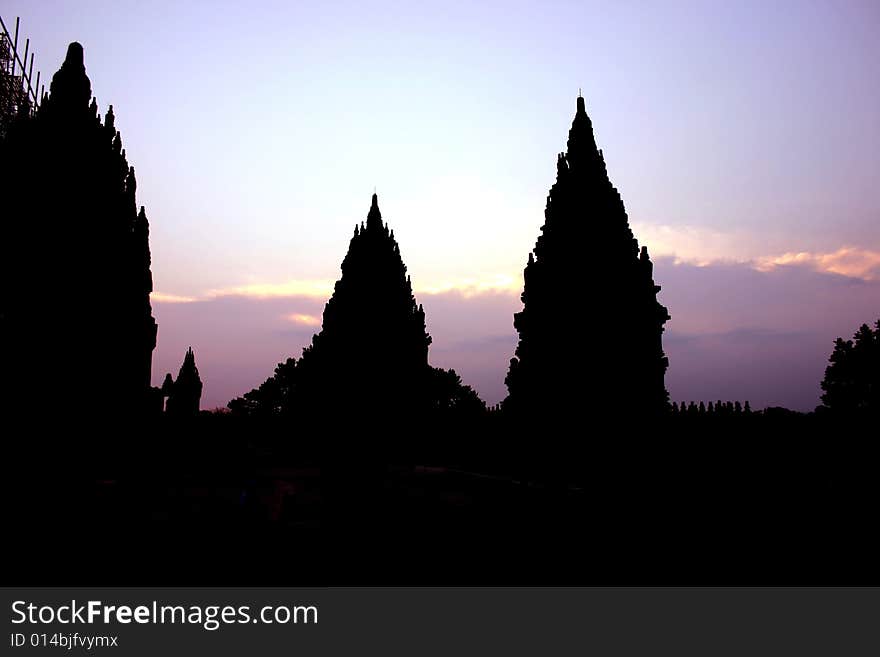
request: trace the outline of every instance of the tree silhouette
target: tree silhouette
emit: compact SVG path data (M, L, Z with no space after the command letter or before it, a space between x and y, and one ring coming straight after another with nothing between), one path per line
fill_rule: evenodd
M297 360L289 357L286 361L277 365L274 374L258 387L229 402L228 407L234 414L253 417L271 417L288 415L293 411L295 383Z
M824 406L833 411L843 413L880 412L880 319L873 329L864 323L854 335L852 340L836 339L834 345L821 387L824 392L821 397Z
M463 416L472 416L477 415L485 411L485 404L471 387L462 383L461 377L453 369L447 370L440 368L432 368L429 380L430 396L434 410L447 414L455 414Z
M524 272L523 310L515 315L514 324L519 334L519 342L506 379L509 392L504 408L534 418L558 417L560 413L585 413L655 415L666 411L669 400L663 381L668 363L662 349L661 335L669 314L655 298L660 288L653 282L653 267L645 246L640 251L618 191L609 180L602 151L597 148L583 97L578 97L576 114L568 137L567 152L558 156L556 181L550 190L545 211L545 222Z

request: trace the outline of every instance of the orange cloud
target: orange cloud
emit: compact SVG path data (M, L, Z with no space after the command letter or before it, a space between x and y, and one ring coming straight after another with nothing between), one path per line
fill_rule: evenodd
M285 319L295 324L306 326L319 326L321 323L321 319L317 316L301 313L292 313L284 316Z
M205 295L209 298L214 298L230 296L241 296L260 299L291 297L295 296L314 297L325 299L332 294L335 282L326 280L292 280L287 282L277 283L255 283L209 290Z
M150 296L151 302L162 303L190 303L198 301L199 299L195 297L161 293L162 292L152 292Z
M880 252L854 247L843 247L833 252L825 253L801 252L790 252L775 256L760 258L755 261L755 268L761 271L770 271L780 266L806 266L820 272L836 274L866 280L875 280L880 279Z
M707 228L683 225L642 224L634 223L633 229L641 245L647 245L652 256L672 257L675 264L686 264L701 267L719 264L742 264L750 266L759 271L768 272L780 266L798 266L807 267L819 272L839 275L866 280L880 280L880 251L850 246L845 246L829 252L799 251L787 251L777 255L761 255L761 251L768 246L757 241L755 237L736 230L722 231Z
M433 295L456 292L465 298L469 298L483 294L499 293L520 293L523 285L522 275L515 276L504 274L499 274L481 279L472 278L446 281L426 286L415 286L414 292L418 294Z
M651 257L672 257L676 264L687 264L701 267L721 262L746 262L760 247L751 236L741 231L721 231L701 226L656 224L634 222L631 227L641 246L647 246Z

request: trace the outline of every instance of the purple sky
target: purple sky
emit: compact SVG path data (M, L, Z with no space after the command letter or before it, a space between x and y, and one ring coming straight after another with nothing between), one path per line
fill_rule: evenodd
M154 380L175 371L192 343L205 384L204 407L219 406L268 377L274 365L309 341L355 224L364 218L375 185L384 216L394 229L434 337L431 362L455 369L491 403L504 397L503 378L515 341L511 314L517 309L522 267L538 233L558 151L563 150L580 86L612 179L623 196L636 235L657 259L656 278L673 318L667 325L668 385L674 399L750 399L753 404L811 409L818 401L818 384L834 339L880 317L880 7L874 2L712 3L635 3L177 2L4 0L2 12L7 25L19 15L45 79L59 67L69 41L80 40L100 109L112 102L127 153L138 174L138 197L150 217L159 342L154 358Z

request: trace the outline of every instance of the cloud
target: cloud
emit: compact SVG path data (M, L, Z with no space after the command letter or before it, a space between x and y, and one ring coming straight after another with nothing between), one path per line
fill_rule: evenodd
M641 244L647 245L653 257L671 257L676 264L687 264L701 267L726 263L734 263L748 265L761 272L768 272L780 267L805 267L819 272L839 275L868 281L880 279L880 251L852 246L844 246L832 251L786 250L781 253L767 253L766 245L755 241L755 237L736 231L722 231L688 225L634 224L633 229Z
M436 295L450 293L456 293L465 298L489 294L504 293L512 293L519 294L522 289L523 281L521 275L517 276L506 274L498 274L481 280L474 278L462 279L424 286L415 286L414 294Z
M204 296L208 298L214 298L234 296L239 296L260 299L295 297L299 296L325 298L329 297L334 288L334 282L327 280L291 280L283 283L255 283L215 289L207 291Z
M150 296L151 302L160 303L190 303L198 301L199 299L195 297L161 293L162 292L152 292Z
M291 313L283 316L288 321L298 325L316 327L321 325L321 318L315 315L300 313Z
M760 250L753 237L743 232L731 231L720 231L700 226L684 225L652 224L633 222L632 228L641 245L646 245L652 257L671 257L677 261L698 266L704 266L720 262L746 262L755 256Z
M854 247L843 247L835 251L827 253L797 252L790 252L777 256L760 258L755 261L755 268L760 271L766 272L782 266L804 266L820 272L834 274L871 281L880 279L880 252Z
M151 300L158 303L191 303L231 297L241 297L260 300L294 298L309 298L317 300L327 300L333 292L335 283L329 280L294 280L278 283L254 283L211 289L198 296L185 296L153 291ZM489 275L482 278L467 278L446 280L421 286L415 284L413 292L417 295L438 295L454 293L466 298L491 294L520 294L522 286L522 275L502 274Z

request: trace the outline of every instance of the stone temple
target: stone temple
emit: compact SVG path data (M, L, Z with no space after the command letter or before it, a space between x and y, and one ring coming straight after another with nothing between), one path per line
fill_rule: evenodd
M578 96L576 113L569 134L566 152L558 155L556 183L550 188L545 211L545 222L524 271L523 309L513 317L520 338L506 378L509 394L502 407L510 413L536 420L624 412L635 418L657 416L665 411L669 402L664 380L668 362L662 347L662 335L669 313L656 299L660 287L654 283L652 263L644 246L640 249L631 229L621 196L609 179L602 151L598 150L583 98Z
M8 412L44 418L64 418L74 415L133 418L155 410L157 393L150 384L152 354L158 332L149 301L152 288L148 223L143 206L138 210L134 168L129 165L111 106L102 120L86 73L81 44L73 43L34 115L18 117L0 142L0 192L4 197L3 238L0 244L0 353L3 364L3 406Z

